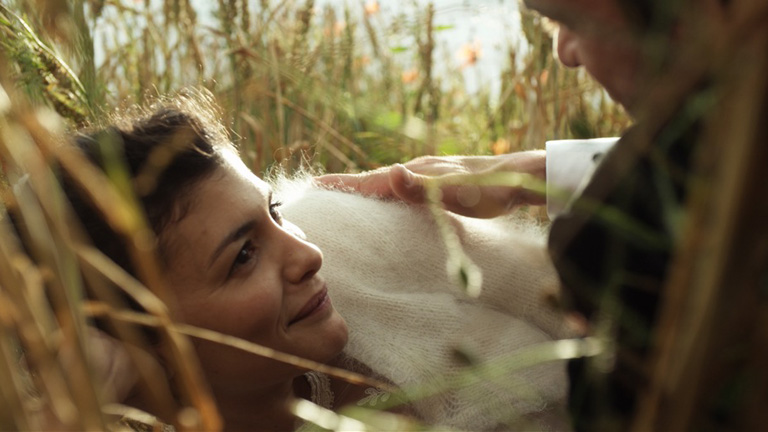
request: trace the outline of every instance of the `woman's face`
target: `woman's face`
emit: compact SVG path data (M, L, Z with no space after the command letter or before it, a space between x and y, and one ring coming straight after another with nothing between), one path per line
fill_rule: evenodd
M161 237L167 246L169 281L177 296L177 305L183 321L189 324L231 335L284 352L320 362L327 362L341 351L347 341L347 328L345 322L332 306L324 281L316 275L324 260L321 251L315 246L303 240L303 232L280 217L279 204L272 201L270 187L258 178L231 152L225 152L226 163L209 177L191 188L185 197L189 205L181 220L166 228ZM276 385L296 375L297 369L218 344L197 340L195 344L203 367L215 391L249 392L260 386Z

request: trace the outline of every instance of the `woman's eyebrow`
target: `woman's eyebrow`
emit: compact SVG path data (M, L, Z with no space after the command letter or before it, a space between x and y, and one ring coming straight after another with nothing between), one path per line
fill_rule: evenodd
M255 220L250 220L241 225L227 235L222 241L212 254L208 267L212 266L224 250L232 243L237 241L242 238L256 227L257 223Z

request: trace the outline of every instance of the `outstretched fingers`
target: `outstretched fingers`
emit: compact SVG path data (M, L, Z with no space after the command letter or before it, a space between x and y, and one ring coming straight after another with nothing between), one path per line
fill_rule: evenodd
M517 173L526 174L544 180L546 156L543 151L528 151L493 157L487 156L448 156L444 157L428 156L418 158L403 164L396 164L373 171L357 174L333 174L316 177L316 182L326 187L389 199L395 199L412 204L423 204L426 200L428 182L433 181L441 183L451 176L454 182L444 183L440 186L441 200L447 210L462 215L483 218L489 218L505 214L515 207L523 205L540 205L546 203L542 193L527 189L525 184L515 185L497 186L473 184L472 176L499 173ZM455 184L455 176L469 176L464 184Z
M389 171L391 167L383 169L356 174L328 174L313 178L316 183L330 189L335 189L345 191L353 191L365 195L369 195L383 197L394 197L389 178Z

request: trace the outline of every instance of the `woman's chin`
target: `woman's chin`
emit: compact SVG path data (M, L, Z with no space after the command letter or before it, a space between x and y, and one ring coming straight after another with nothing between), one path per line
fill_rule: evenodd
M328 361L337 356L343 350L347 343L349 338L347 325L345 320L338 312L334 310L329 320L325 338L323 339L324 350L327 349L329 357L324 361Z

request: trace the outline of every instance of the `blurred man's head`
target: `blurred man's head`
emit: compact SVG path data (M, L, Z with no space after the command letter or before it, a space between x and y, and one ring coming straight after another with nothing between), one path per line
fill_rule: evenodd
M613 98L630 110L635 103L642 83L643 61L643 35L651 24L652 0L636 0L631 2L619 0L526 0L527 6L558 22L560 26L557 42L557 53L560 60L565 66L572 67L583 66L596 80L602 84Z

